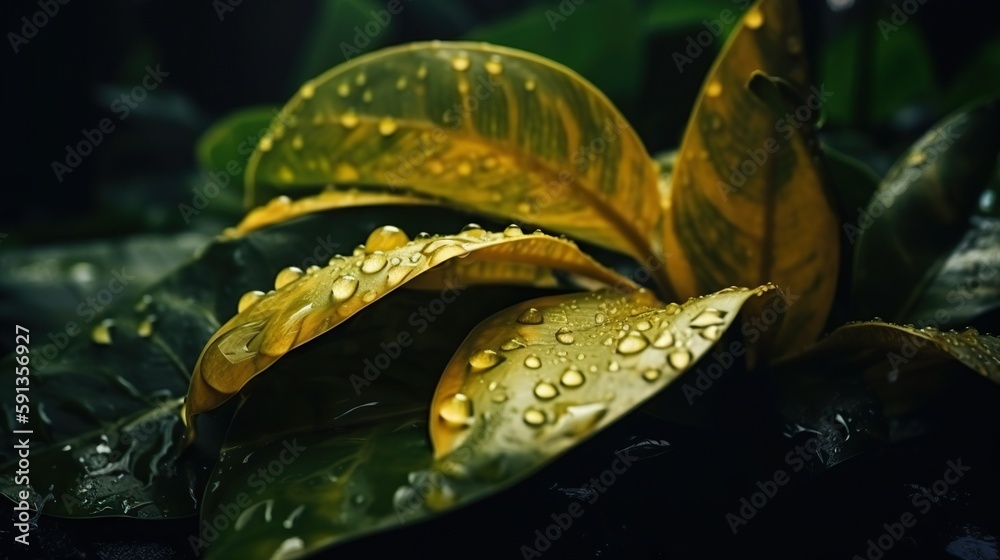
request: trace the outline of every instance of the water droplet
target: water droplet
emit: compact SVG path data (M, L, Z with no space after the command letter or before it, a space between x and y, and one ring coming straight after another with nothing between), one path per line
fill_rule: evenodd
M364 244L360 244L354 248L352 252L353 256L361 256L366 254L366 247Z
M521 313L517 319L517 322L523 324L541 324L543 321L543 314L537 309L532 307L527 309Z
M557 388L551 383L542 381L535 385L534 392L535 396L540 399L545 400L555 398L559 393Z
M343 82L337 87L337 92L340 97L345 98L350 94L350 87L347 82Z
M591 430L606 414L608 409L606 404L602 403L587 403L589 404L576 405L567 407L566 412L557 419L556 431L560 434L573 437L581 435Z
M390 117L385 117L379 121L378 130L381 135L386 137L390 136L396 132L398 128L398 125L396 121Z
M375 291L369 290L362 295L362 302L369 303L375 300L377 296L377 294Z
M369 88L363 92L362 99L364 103L371 103L373 99L373 94L372 90Z
M309 99L313 97L315 93L315 85L310 81L303 84L300 89L299 93L303 99Z
M270 134L264 134L259 141L258 147L260 151L265 152L269 151L273 145L273 140Z
M707 86L705 92L708 97L718 97L722 92L722 84L718 81L711 81Z
M488 73L492 75L500 75L503 71L503 67L501 57L498 55L492 55L489 60L485 64L485 68Z
M483 237L486 233L484 229L478 224L474 223L469 223L462 228L461 233L467 236L478 238Z
M420 253L415 253L410 256L409 261L412 263L417 263L421 260L422 256Z
M360 87L360 86L364 86L366 82L366 76L364 72L360 72L355 78L355 84Z
M594 318L595 324L600 325L604 323L605 323L606 319L605 313L601 313L599 312L595 314Z
M675 303L670 303L665 306L665 314L669 316L675 315L680 312L682 308L679 304Z
M525 90L529 92L533 92L536 88L536 83L534 79L529 79L525 81L524 86Z
M653 382L660 378L660 370L652 368L645 370L642 374L642 376L646 381Z
M147 338L152 335L153 331L154 324L156 320L156 315L149 315L140 323L137 329L137 333L140 337Z
M264 292L260 291L250 291L241 296L237 308L238 312L243 312L258 301L264 296Z
M428 71L426 64L422 63L418 68L416 72L416 77L421 80L425 79L427 75Z
M523 233L519 226L515 224L511 224L505 228L503 232L506 237L518 237L524 234Z
M110 345L112 342L112 338L110 329L114 326L115 322L111 319L104 319L91 330L91 338L94 343L104 345Z
M291 144L294 150L298 150L302 149L304 145L304 140L301 134L296 134L292 139Z
M717 341L721 337L722 331L722 327L719 325L712 325L702 330L700 334L704 338L710 341Z
M692 358L691 352L688 349L682 348L668 354L667 361L674 369L681 370L690 365Z
M725 313L713 308L707 308L703 311L691 321L690 326L696 328L702 328L715 325L721 325L725 323L724 317Z
M439 410L439 415L447 424L458 427L465 427L472 423L473 417L472 403L467 396L461 393L456 393L443 401Z
M495 403L502 403L506 401L508 397L506 393L502 392L498 392L491 395L491 400Z
M530 369L536 369L540 368L542 364L540 358L536 355L532 354L525 358L524 362L524 366Z
M299 267L287 267L279 272L276 276L274 286L276 290L281 288L300 278L304 273Z
M340 162L337 167L334 174L335 178L338 182L348 182L357 181L360 177L358 169L352 164L348 162Z
M470 60L467 53L464 51L459 51L459 53L452 59L451 64L452 68L456 71L463 72L469 69L470 64Z
M331 294L335 302L340 302L348 299L356 292L358 285L358 280L353 276L349 275L345 275L338 278L332 285L331 290Z
M759 8L755 7L748 12L744 18L744 22L747 28L752 29L758 29L764 24L764 17Z
M653 343L653 347L661 349L669 347L674 344L674 337L671 331L668 329L660 333Z
M652 324L647 320L642 320L636 324L636 330L642 332L647 331L652 328Z
M585 379L582 373L575 369L568 369L560 376L560 382L563 386L571 388L579 387L584 383Z
M472 166L470 162L462 160L457 166L456 169L457 173L461 176L467 176L471 175L472 171Z
M646 348L648 344L647 339L640 333L636 331L633 331L628 333L625 337L620 340L616 349L619 353L628 355L640 352Z
M616 372L620 370L620 366L618 362L614 360L609 361L608 370L611 372Z
M545 413L540 410L534 408L530 408L525 411L523 418L525 423L530 426L535 427L540 426L545 423L546 419Z
M391 224L374 229L369 235L365 243L365 251L368 253L373 253L377 251L389 251L406 245L410 240L406 233Z
M526 346L525 342L516 338L515 338L503 343L500 348L505 351L510 351L518 349Z
M398 91L402 91L406 88L407 84L407 79L405 76L401 76L397 81L396 84L396 88Z
M485 170L491 170L497 167L498 163L497 157L489 156L483 159L481 163L481 167Z
M361 271L368 274L373 274L383 269L387 263L387 259L385 255L382 251L376 251L366 256L361 265Z
M575 338L570 329L566 327L560 327L556 332L555 336L557 341L563 344L573 344Z
M500 363L501 359L499 355L493 350L485 349L481 349L472 354L469 360L469 364L473 369L480 370L490 369Z
M355 128L359 123L359 119L358 115L354 112L346 112L341 115L340 119L340 123L344 128L349 130Z

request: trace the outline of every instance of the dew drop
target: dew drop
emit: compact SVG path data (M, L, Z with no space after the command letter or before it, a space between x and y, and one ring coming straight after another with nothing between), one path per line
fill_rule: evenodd
M348 299L356 292L358 285L358 280L353 276L349 275L345 275L339 277L332 285L331 290L331 294L335 302L340 302Z
M642 332L647 331L652 328L652 324L647 320L642 320L636 324L636 330Z
M381 135L386 137L390 136L396 132L398 128L398 125L396 121L390 117L385 117L379 121L378 130Z
M725 323L724 317L725 313L713 308L707 308L703 311L691 321L690 326L696 328L702 328L715 325L721 325Z
M575 338L570 329L566 327L560 327L556 332L555 336L557 341L562 344L573 344Z
M156 315L148 315L139 325L137 329L137 333L140 337L147 338L151 336L153 332L154 326L156 319Z
M451 64L452 68L456 71L463 72L469 69L470 64L470 60L467 53L464 51L459 51L459 53L452 59Z
M335 178L338 182L348 182L357 181L360 177L358 169L352 164L348 162L340 162L337 167L334 174Z
M461 176L467 176L471 175L472 171L472 166L470 162L462 160L456 167L456 172Z
M705 92L708 97L718 97L722 92L722 86L720 82L716 81L711 81L707 86Z
M362 295L362 302L369 303L375 300L377 296L377 294L375 291L369 290Z
M281 270L276 276L274 284L275 290L280 289L303 276L304 272L298 267L288 267Z
M676 303L670 303L665 306L665 311L666 315L670 316L675 315L681 311L681 306Z
M646 381L653 382L660 378L660 370L652 368L645 370L642 374L642 376Z
M521 339L513 338L508 341L503 343L500 348L505 351L511 351L520 348L527 346Z
M91 330L91 338L94 343L104 345L110 345L112 342L111 329L115 324L112 319L104 319Z
M722 331L722 327L719 325L713 325L703 329L700 333L702 337L710 341L718 341L721 337Z
M636 331L633 331L628 333L625 337L620 340L616 349L619 353L627 355L639 353L646 348L648 344L647 339L640 333Z
M653 347L661 349L670 347L674 342L674 338L673 333L669 330L665 330L657 336L653 343Z
M386 225L372 230L365 243L365 251L368 253L373 253L377 251L389 251L406 245L410 240L406 233L397 227L390 225Z
M265 294L261 291L251 291L241 295L237 308L238 312L243 312L262 298Z
M315 85L310 81L302 85L299 91L300 96L305 99L309 99L313 97L315 93Z
M425 79L427 75L428 71L426 64L421 64L418 68L416 72L416 77L421 80Z
M467 236L478 238L483 237L486 233L484 229L478 224L474 223L469 223L462 228L461 233Z
M503 232L506 237L518 237L524 234L521 229L517 224L511 224L505 228Z
M584 383L585 379L582 373L575 369L568 369L560 376L560 382L563 386L571 388L579 387Z
M397 80L396 85L396 90L401 91L405 90L408 82L406 76L402 76Z
M361 265L361 271L368 274L373 274L383 269L387 263L387 259L385 255L382 251L375 251L364 258Z
M304 144L304 140L301 134L296 134L292 139L291 144L294 149L299 150L303 148Z
M669 354L667 358L668 363L674 368L680 371L690 365L692 358L691 352L687 349L681 348Z
M272 148L273 144L273 138L268 134L264 134L266 135L262 136L259 142L258 147L262 152L267 152Z
M501 360L500 356L493 350L486 349L482 349L473 353L469 360L469 364L473 369L480 370L488 369L496 366Z
M356 113L352 112L347 112L342 114L340 118L340 122L341 126L348 130L353 129L359 124L359 119Z
M366 82L366 76L364 72L360 72L355 78L355 84L360 87L360 86L364 86Z
M489 60L485 64L485 68L488 73L495 76L500 75L503 71L503 66L501 58L499 55L492 55Z
M529 79L524 82L524 87L526 91L531 92L535 91L537 85L534 79Z
M456 393L443 401L439 409L439 417L451 426L460 427L465 427L472 423L473 417L472 403L467 396L461 393Z
M495 403L502 403L506 401L508 397L507 394L501 391L495 393L491 396L491 400Z
M611 372L616 372L620 370L620 365L617 361L613 360L611 360L608 366L608 370Z
M534 408L530 408L525 411L523 418L526 424L533 427L538 427L545 423L546 419L544 412Z
M755 8L746 14L744 21L747 28L752 29L758 29L764 24L764 16L758 8Z
M599 312L595 314L594 318L595 324L600 325L605 323L606 319L606 318L605 314Z
M536 308L531 307L527 309L520 314L517 319L517 322L521 324L541 324L543 321L543 314Z
M350 85L346 82L342 82L337 89L337 93L340 97L345 98L349 96L350 92Z
M524 366L530 369L536 369L540 368L542 364L540 358L536 355L532 354L525 358L524 362Z
M535 385L534 394L537 398L544 400L548 400L556 397L559 393L557 388L552 383L542 381Z
M371 103L373 99L373 94L372 90L369 88L363 92L362 99L364 103Z

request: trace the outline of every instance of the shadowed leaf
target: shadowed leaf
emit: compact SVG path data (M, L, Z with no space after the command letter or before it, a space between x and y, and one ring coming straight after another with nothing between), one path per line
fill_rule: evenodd
M768 343L761 350L777 355L813 341L823 328L835 291L838 266L838 225L829 197L812 130L819 109L830 94L815 86L808 91L800 16L794 2L761 0L748 9L709 73L685 133L673 173L668 199L664 200L664 245L670 260L668 271L671 281L682 297L710 292L731 285L758 285L769 281L802 298L778 327L767 332ZM789 102L797 97L804 99L795 107ZM788 112L781 116L773 110L784 107Z

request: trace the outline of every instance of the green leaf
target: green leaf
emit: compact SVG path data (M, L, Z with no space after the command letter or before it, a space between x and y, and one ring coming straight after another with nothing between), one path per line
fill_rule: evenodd
M198 164L205 173L221 174L230 180L227 185L235 187L222 192L235 192L235 196L242 195L236 187L243 183L248 159L278 113L278 109L273 107L254 107L240 110L229 115L214 124L201 136L196 146L196 156Z
M299 58L292 85L296 86L336 65L364 53L374 51L386 44L391 37L389 28L400 14L389 14L386 3L373 0L324 0L316 6L317 15L305 41L303 51ZM371 14L383 11L389 18L385 25ZM402 0L399 4L407 6ZM377 31L373 34L369 34L373 30Z
M1000 127L1000 105L994 100L948 119L931 130L903 155L885 177L865 212L844 226L850 241L857 240L854 285L857 318L877 316L900 322L912 321L914 308L946 260L970 228L970 221L996 169L1000 143L996 130ZM953 307L945 302L927 300L923 306ZM962 287L935 286L936 293Z

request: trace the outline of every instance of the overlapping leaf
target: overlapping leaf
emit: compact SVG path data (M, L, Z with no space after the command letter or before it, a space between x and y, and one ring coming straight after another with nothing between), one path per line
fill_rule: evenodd
M664 244L671 265L667 269L673 284L682 297L707 293L733 284L750 285L773 282L794 295L803 294L780 325L766 334L776 355L812 342L821 332L834 295L838 268L838 224L827 192L811 129L829 92L808 85L799 15L795 2L761 0L749 8L711 69L686 130L673 175L669 199L665 199ZM763 99L746 88L755 70L784 80L778 101L788 105L787 88L803 100L782 116L772 111L774 99Z
M356 58L303 85L281 113L251 159L247 175L247 202L254 204L297 186L312 187L328 184L363 184L405 188L487 214L530 222L645 259L658 256L653 232L659 217L654 166L636 133L603 94L569 69L521 51L477 43L429 43L392 48Z
M241 299L239 314L223 325L206 346L195 368L185 408L189 429L194 415L217 406L232 396L248 381L289 351L331 329L386 294L404 285L410 280L453 259L460 258L468 262L500 262L532 267L551 267L582 275L612 286L636 287L632 282L605 268L579 250L573 242L538 233L526 235L515 225L500 233L488 233L475 225L454 236L419 238L411 242L405 233L390 225L373 231L364 247L359 247L352 256L331 259L327 267L312 266L306 271L293 267L286 268L276 276L274 293L250 292ZM467 279L457 268L455 280L510 281L515 277L502 267L493 278L489 268L475 267ZM448 289L447 272L440 278Z

